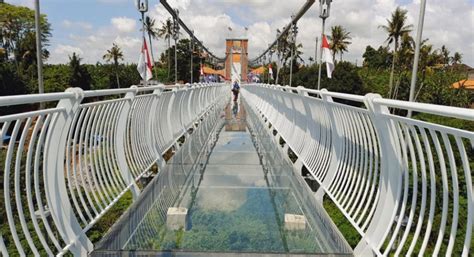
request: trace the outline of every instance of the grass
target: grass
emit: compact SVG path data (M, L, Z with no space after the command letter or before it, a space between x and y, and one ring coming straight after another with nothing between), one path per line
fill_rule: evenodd
M111 209L87 232L87 235L92 242L92 243L96 243L102 239L102 238L108 231L119 219L124 212L129 208L133 201L132 194L130 190L125 193Z
M330 198L326 194L323 201L323 206L326 211L341 233L344 237L348 243L353 249L357 246L361 239L361 236L353 226L339 209Z

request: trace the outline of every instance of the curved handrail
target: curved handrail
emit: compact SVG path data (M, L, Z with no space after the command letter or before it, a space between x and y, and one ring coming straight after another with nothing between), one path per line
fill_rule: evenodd
M467 257L470 253L474 214L472 179L472 166L474 162L474 132L394 115L387 108L396 108L473 121L474 110L383 99L373 94L361 96L301 88L293 88L269 85L250 85L242 87L242 96L268 129L277 131L276 137L286 142L284 151L291 149L298 158L295 168L305 167L321 186L315 197L321 201L324 195L329 196L363 238L355 250L356 255L378 255L447 254L460 253ZM0 116L0 139L9 138L9 142L0 151L2 163L3 186L0 191L3 196L5 221L10 231L8 237L0 236L0 250L2 254L39 255L63 254L69 251L76 255L86 255L93 247L85 233L130 189L136 197L140 192L135 182L155 164L163 165L162 155L203 118L229 91L224 84L196 84L175 87L170 91L163 86L93 91L70 89L63 93L0 97L0 107L46 102L57 103L57 107ZM338 102L333 99L347 100L360 103L357 107Z
M374 94L360 96L301 88L292 88L270 85L249 85L242 88L243 97L272 132L276 131L276 142L285 141L284 152L289 147L298 158L294 166L300 170L304 165L321 187L315 196L321 201L327 194L363 238L355 250L355 254L361 256L374 255L385 256L390 254L401 255L450 255L456 253L465 256L470 255L474 215L472 179L472 167L474 163L474 132L389 114L389 107L473 121L474 110L384 99ZM332 101L336 99L359 102L362 106L356 107ZM312 97L307 94L317 95Z
M62 93L0 97L0 106L10 106L48 102L57 106L39 111L35 110L0 116L0 136L2 144L0 155L3 186L0 191L4 199L1 208L10 233L0 236L0 252L4 255L62 255L69 252L78 256L87 255L94 248L85 233L130 189L136 197L140 192L136 182L155 165L165 165L162 155L182 136L199 123L204 116L219 103L228 92L224 84L193 84L167 88L162 85L144 88L133 87L122 89L87 91L75 88ZM189 103L193 104L190 114ZM87 98L87 103L82 102Z

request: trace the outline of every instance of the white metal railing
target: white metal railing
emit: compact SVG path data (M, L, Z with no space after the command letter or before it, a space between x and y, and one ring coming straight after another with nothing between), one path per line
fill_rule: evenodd
M294 166L301 169L304 165L321 187L315 195L321 202L324 195L328 195L363 238L354 251L357 256L377 255L381 256L392 255L453 255L455 247L464 257L472 254L471 248L474 213L472 171L474 167L474 132L403 117L391 114L388 108L426 113L444 117L451 117L474 122L474 110L384 99L377 95L360 96L308 89L300 87L294 88L269 85L249 85L242 88L243 97L264 122L269 130L276 130L276 143L283 139L286 143L283 150L291 149L298 158Z
M154 164L165 165L161 156L192 128L199 124L206 113L220 103L229 90L222 84L195 84L167 89L163 86L94 91L85 91L75 88L62 93L0 97L0 108L13 107L23 110L20 105L31 105L45 102L52 107L42 110L22 111L9 115L0 116L0 137L2 144L0 151L1 171L3 186L0 191L3 199L2 224L8 224L8 232L0 236L0 250L3 255L61 255L70 252L77 256L88 254L94 248L85 233L130 189L135 197L141 192L136 183ZM2 143L8 137L9 142Z

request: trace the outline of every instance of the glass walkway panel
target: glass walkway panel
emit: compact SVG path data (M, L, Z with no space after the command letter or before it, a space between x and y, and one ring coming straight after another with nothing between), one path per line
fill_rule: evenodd
M306 201L304 194L312 194L301 189L302 178L293 172L293 168L277 148L271 149L273 154L263 151L257 152L256 146L265 149L257 144L271 138L254 139L251 133L257 128L249 128L247 122L248 116L243 105L235 102L226 107L224 113L214 113L221 116L206 127L198 127L173 158L172 164L161 173L149 186L149 190L143 192L143 199L138 201L97 247L92 256L105 256L118 253L167 254L206 256L232 256L237 253L254 255L265 254L295 254L324 255L328 254L351 255L352 251L319 205ZM207 155L196 156L200 149L190 149L191 143L202 140L205 131L211 131L207 142L200 143ZM146 197L157 192L157 197ZM165 184L163 177L168 178Z

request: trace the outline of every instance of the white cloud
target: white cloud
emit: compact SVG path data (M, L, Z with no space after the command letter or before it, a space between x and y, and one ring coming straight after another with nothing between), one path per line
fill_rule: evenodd
M87 22L77 21L64 20L61 25L65 28L70 29L76 29L89 30L93 29L93 25L92 24Z
M82 56L84 52L83 53L82 49L74 46L68 45L59 44L51 53L51 56L54 56L58 63L64 63L68 62L70 56L74 53L78 54L78 55Z
M9 0L5 1L5 2L10 4L24 6L30 8L34 8L34 0Z
M291 13L296 13L305 1L298 0L275 1L271 0L169 0L170 6L180 9L180 16L190 28L195 30L197 37L213 52L218 56L224 56L225 44L225 37L249 37L249 57L254 57L260 54L276 37L276 29L288 24ZM419 0L403 0L404 5L398 0L346 0L333 2L331 16L327 21L327 32L333 25L342 25L350 31L353 39L348 52L344 56L345 60L362 62L362 55L367 45L378 46L385 43L386 33L378 27L385 24L386 20L399 4L408 10L409 23L416 25L419 11ZM440 48L444 43L453 53L457 51L463 53L464 62L474 66L474 6L472 0L458 0L454 1L436 0L430 0L428 4L423 38L428 38L435 48ZM125 17L116 17L111 20L112 26L99 28L81 35L77 34L73 45L84 50L85 60L92 62L100 61L104 51L111 46L112 42L119 42L123 45L127 62L136 62L136 55L140 48L140 36L137 20ZM319 5L316 3L299 23L299 30L298 41L304 45L304 56L306 60L315 53L315 38L321 34L321 21L318 16ZM160 3L150 7L149 15L157 20L158 26L170 16ZM154 47L157 57L166 47L166 42L160 40L154 43ZM229 34L227 27L233 27L233 32ZM244 26L250 29L245 36ZM131 2L129 8L134 8ZM51 61L56 62L52 56Z
M119 32L123 33L127 33L134 32L136 29L136 24L137 24L136 20L130 18L124 17L116 17L111 19L111 23Z

